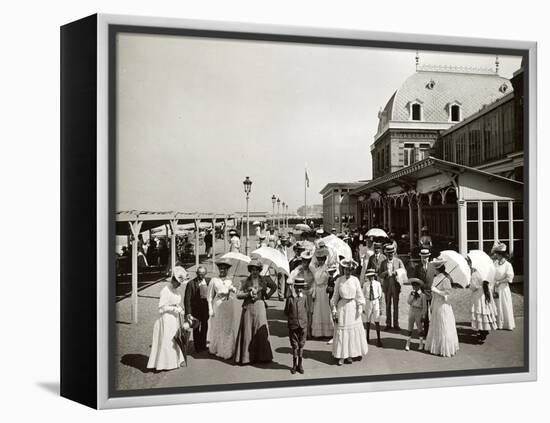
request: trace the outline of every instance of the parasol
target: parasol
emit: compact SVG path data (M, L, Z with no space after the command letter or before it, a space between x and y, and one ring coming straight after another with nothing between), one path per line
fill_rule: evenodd
M401 285L403 285L408 282L408 280L407 271L403 268L398 268L396 271L396 278L397 282Z
M470 283L471 273L470 268L465 258L457 252L452 250L445 250L440 252L440 256L446 260L445 269L447 273L451 276L452 282L461 286L466 287Z
M377 237L388 238L388 236L384 230L377 228L371 228L366 234L367 237Z
M235 276L239 270L239 266L240 267L244 266L246 268L251 259L247 256L243 254L236 252L229 252L220 257L220 260L225 260L229 262L234 270L233 275Z
M306 224L298 224L295 226L295 230L300 231L311 231L311 227Z
M494 282L495 274L495 269L493 261L490 256L481 250L472 250L468 253L468 257L471 259L472 267L476 269L480 274L483 280L487 281L491 284L495 283Z
M352 251L349 245L341 239L336 236L332 234L321 239L327 247L335 253L337 257L343 256L346 259L352 259Z
M290 272L289 268L289 264L284 254L276 249L271 247L263 246L256 250L251 253L251 257L259 259L262 263L271 267L278 273L282 273L288 276Z
M192 317L190 318L191 320L184 319L180 313L178 315L179 326L173 340L182 352L184 359L185 364L187 368L187 362L188 348L191 331L191 329L198 327L198 320Z

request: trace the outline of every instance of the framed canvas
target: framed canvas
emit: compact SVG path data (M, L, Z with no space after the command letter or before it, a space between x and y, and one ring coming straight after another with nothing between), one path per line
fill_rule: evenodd
M61 27L61 395L91 407L106 408L528 381L536 379L536 42L417 35L96 14Z

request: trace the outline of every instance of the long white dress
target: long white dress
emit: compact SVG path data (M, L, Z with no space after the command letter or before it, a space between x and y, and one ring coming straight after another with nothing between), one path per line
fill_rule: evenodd
M233 357L240 318L240 306L234 297L228 297L233 282L229 279L223 280L219 278L215 277L210 280L208 295L208 300L209 310L214 315L209 319L207 339L209 342L209 352L221 358L228 359Z
M495 268L495 290L499 297L496 299L497 313L497 324L499 329L513 330L515 327L515 322L513 310L513 306L511 293L509 285L513 280L514 276L514 272L511 263L504 259L501 262L497 261L494 262Z
M338 359L353 358L368 354L368 345L366 339L366 334L362 320L362 315L365 299L359 281L354 275L348 277L342 275L336 280L335 285L334 294L331 301L333 311L336 311L337 317L337 322L334 329L333 350L333 356Z
M483 280L478 270L474 270L471 275L470 288L472 292L471 324L471 326L474 330L483 330L488 331L497 329L496 310L496 306L492 295L487 300L483 288Z
M154 325L151 352L148 362L147 367L158 370L168 370L178 368L185 361L181 350L173 340L179 326L178 314L177 310L181 305L181 295L168 284L161 290L158 308L160 315Z
M432 290L431 316L429 328L424 349L433 354L448 357L454 356L459 349L459 344L455 318L451 305L447 301L447 297L451 292L451 283L449 279L442 274L437 274L434 278L431 290Z
M329 276L326 264L319 266L311 266L310 268L312 271L314 279L314 284L312 292L313 303L312 328L312 337L332 337L334 333L334 325L331 313L331 308L327 291Z

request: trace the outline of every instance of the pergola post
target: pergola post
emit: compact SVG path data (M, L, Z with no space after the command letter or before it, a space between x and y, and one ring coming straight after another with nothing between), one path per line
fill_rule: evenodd
M195 264L197 268L199 265L199 255L200 257L199 250L199 231L200 219L195 219Z
M387 215L386 202L385 198L382 198L381 201L381 205L383 217L383 229L386 229L387 227Z
M457 199L458 213L458 240L459 254L463 255L467 254L467 229L466 206L466 202L462 199Z
M174 270L176 263L176 236L178 220L176 219L171 219L169 223L170 223L171 235L171 263L172 275L174 274Z
M138 323L138 265L137 261L138 253L138 236L140 232L141 228L143 222L135 221L133 222L129 222L130 230L132 234L132 269L131 273L132 297L131 307L132 313L132 319L133 323Z
M241 221L240 226L241 227L240 234L241 238L243 237L244 229L244 219L245 218L241 217Z
M216 256L216 218L212 218L212 230L213 234L212 249L212 270L213 274L215 272Z
M228 219L226 216L224 219L224 253L228 251L227 247L228 245L227 239L228 233Z
M408 196L409 218L409 241L410 253L412 254L414 246L414 229L413 224L414 226L413 213L413 207L412 203L413 195L409 193Z

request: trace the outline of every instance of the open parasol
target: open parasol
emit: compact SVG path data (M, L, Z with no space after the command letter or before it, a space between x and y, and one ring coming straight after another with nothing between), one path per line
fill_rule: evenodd
M331 250L335 253L337 258L338 257L342 256L346 259L352 259L352 251L349 245L341 239L336 236L332 234L321 239L321 241Z
M266 246L263 246L258 249L251 252L251 257L259 259L263 264L267 265L272 268L278 273L282 273L288 275L290 274L289 265L287 258L281 252L274 248Z
M451 276L452 282L461 286L466 287L470 282L471 275L470 268L465 258L457 252L452 250L445 250L440 252L440 256L446 260L445 269L447 273Z
M246 267L251 260L249 256L236 252L229 252L220 257L220 260L224 260L228 261L231 265L233 270L233 275L237 275L237 273L241 268Z
M472 267L478 270L483 280L487 281L491 284L495 283L494 282L495 274L495 269L493 261L490 256L481 250L472 250L468 253L468 257L471 259Z
M388 237L387 233L383 230L378 228L371 228L366 234L367 237L375 237L388 238Z
M295 230L300 231L311 231L311 227L306 224L298 224L296 225L295 226Z

